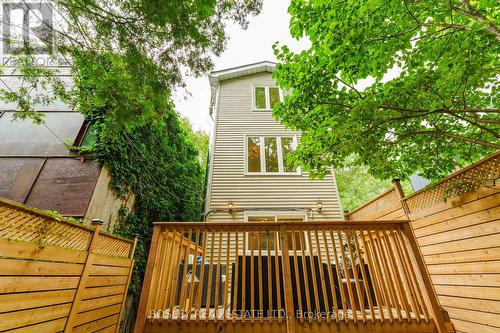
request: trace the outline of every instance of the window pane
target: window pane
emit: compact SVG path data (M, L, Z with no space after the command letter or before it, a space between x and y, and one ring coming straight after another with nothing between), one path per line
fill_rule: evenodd
M269 89L270 105L271 110L274 106L276 104L280 103L280 97L279 88L275 87L270 87Z
M277 145L277 141L275 137L267 137L264 139L265 147L265 162L266 172L279 172L278 159Z
M97 139L96 132L92 125L90 125L82 141L81 146L83 147L93 146Z
M295 172L296 170L293 165L293 164L287 161L288 157L291 153L293 150L293 138L287 137L282 137L281 139L282 151L283 163L284 171L287 172Z
M261 232L260 237L261 249L267 251L268 245L268 238L269 240L269 248L271 251L275 250L273 233ZM257 254L259 247L259 236L257 232L249 232L249 238L250 244ZM275 216L260 216L258 217L248 217L248 222L264 222L275 221ZM266 253L261 253L264 254Z
M248 150L247 154L248 172L261 172L261 168L260 145L260 138L258 137L248 137Z
M265 87L255 87L255 105L256 109L266 109L266 104Z

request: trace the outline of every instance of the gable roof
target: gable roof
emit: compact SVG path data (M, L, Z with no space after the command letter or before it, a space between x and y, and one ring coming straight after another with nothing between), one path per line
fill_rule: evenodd
M218 85L220 81L232 79L249 75L264 72L273 72L275 68L276 63L269 61L263 61L255 63L225 69L214 71L210 73L209 78L211 89L211 105L213 106L215 101L215 97Z

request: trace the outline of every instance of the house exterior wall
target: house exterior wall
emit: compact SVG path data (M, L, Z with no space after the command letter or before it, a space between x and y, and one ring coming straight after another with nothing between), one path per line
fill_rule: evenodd
M104 165L101 170L98 180L84 218L85 222L90 222L92 219L97 218L101 219L104 223L101 228L109 232L113 231L114 227L115 227L119 217L119 211L122 206L124 206L131 210L133 209L135 201L135 196L132 192L124 199L118 198L110 186L111 178L110 171L108 167Z
M76 156L58 157L25 157L21 156L0 157L0 196L43 210L52 210L66 216L82 218L86 211L90 200L94 193L95 186L102 168L101 164L95 161L88 160L82 163ZM2 142L0 142L0 152L2 148Z
M46 105L36 105L35 109L44 113L44 125L34 124L31 119L14 119L15 111L18 107L16 103L8 103L0 100L0 196L40 209L56 211L65 216L81 218L88 225L91 218L100 218L107 224L103 227L110 231L117 220L118 213L123 201L117 197L109 187L110 177L109 171L101 163L91 160L80 160L79 156L69 150L67 146L73 144L84 123L84 116L74 110L68 105L57 99ZM17 68L6 66L0 76L0 88L17 91L23 84L23 78ZM70 66L48 67L68 88L72 88ZM132 195L126 204L130 209L134 202ZM50 90L40 90L35 93L51 94Z
M310 180L307 171L294 175L245 175L246 135L268 136L293 135L301 136L299 132L291 131L275 121L271 111L253 111L253 86L276 86L270 71L219 82L215 103L215 125L212 142L206 207L207 221L245 221L245 215L256 211L260 213L269 212L286 215L290 213L308 215L308 220L343 220L336 183L333 174L329 174L322 180ZM314 210L319 199L323 204L323 214L319 214ZM233 215L227 212L227 204L231 200L235 207ZM308 208L313 210L307 214Z

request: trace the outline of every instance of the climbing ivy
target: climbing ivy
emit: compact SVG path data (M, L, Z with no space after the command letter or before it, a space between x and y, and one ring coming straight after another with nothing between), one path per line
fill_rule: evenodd
M228 22L235 22L244 28L248 25L247 16L259 14L263 0L146 1L142 0L61 0L50 8L65 20L63 26L50 26L54 41L41 40L50 43L54 58L65 60L72 69L74 86L70 89L55 75L58 69L38 67L30 45L26 41L7 40L20 45L15 54L19 60L15 70L21 77L21 88L9 87L0 88L0 100L17 104L15 118L30 119L39 124L44 124L44 114L38 111L38 105L47 105L58 99L73 107L91 123L90 136L84 140L86 146L72 148L81 155L102 161L110 168L112 189L122 198L132 192L137 199L133 211L122 210L122 221L114 232L131 238L135 232L141 237L136 254L136 270L131 290L135 295L139 290L152 228L152 222L198 220L201 216L204 170L202 166L206 153L206 136L193 132L175 111L171 99L171 89L184 85L183 74L188 73L198 75L208 72L213 66L211 58L221 54L225 47L227 39L225 28Z
M118 196L124 197L131 193L136 196L135 207L131 212L122 207L121 220L113 232L132 239L136 233L140 236L136 254L136 267L131 287L131 293L136 296L140 291L141 281L146 263L153 223L157 221L196 221L200 219L203 199L204 167L201 162L206 150L205 139L202 134L192 132L188 123L177 114L171 101L171 91L158 74L156 65L148 60L131 65L123 56L112 54L99 55L86 52L74 56L74 64L78 71L74 76L73 100L77 109L82 112L91 125L91 135L93 139L88 146L76 148L79 153L90 158L98 159L109 167L111 175L111 186Z

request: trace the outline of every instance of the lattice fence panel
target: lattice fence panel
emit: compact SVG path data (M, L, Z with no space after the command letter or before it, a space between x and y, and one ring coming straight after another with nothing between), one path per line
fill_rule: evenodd
M64 219L59 219L44 212L6 199L0 198L0 238L12 240L16 240L56 246L83 251L87 250L93 233L93 228L77 224ZM125 239L106 234L101 232L98 237L95 252L112 256L124 257L128 257L133 243Z
M426 188L406 198L406 202L411 212L416 211L443 201L449 198L473 191L483 186L488 186L499 185L500 171L500 153L496 153L474 165L457 172L451 176L436 184Z
M113 256L124 257L128 257L129 255L132 244L131 242L126 240L114 237L102 233L98 235L95 253L103 254Z
M13 205L0 201L0 238L24 241L42 244L58 246L78 250L86 250L90 241L92 230L89 228L65 221L60 221L54 218L29 211Z

